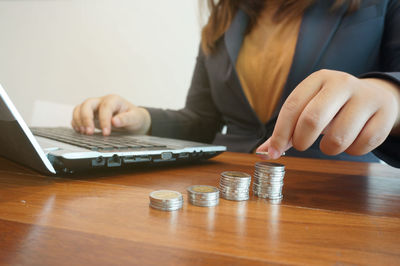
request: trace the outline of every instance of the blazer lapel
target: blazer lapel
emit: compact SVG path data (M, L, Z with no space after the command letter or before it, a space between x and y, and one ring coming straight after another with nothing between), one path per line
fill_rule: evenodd
M248 24L249 17L241 10L239 10L233 20L230 26L224 35L225 43L231 62L235 65L241 46L243 42Z
M333 12L331 10L332 1L316 1L316 3L307 10L303 16L296 47L295 53L281 99L270 121L267 126L275 121L284 102L294 88L305 78L312 73L317 70L318 64L326 49L334 35L347 9L346 5ZM227 84L237 96L242 98L247 110L259 124L262 124L258 117L249 103L246 98L237 75L235 67L239 52L243 42L248 24L249 18L242 10L239 10L224 36L224 41L230 61L230 65L226 71L225 80Z
M347 9L346 5L333 12L331 9L332 1L317 1L316 4L309 8L305 13L301 24L295 52L291 68L286 82L281 100L275 111L275 116L277 116L285 100L296 86L309 75L317 70L318 64L326 49L333 37Z
M228 87L235 93L242 103L243 110L247 115L251 115L253 119L252 120L253 123L262 124L257 115L249 103L241 86L241 84L235 68L236 63L245 35L248 24L249 17L241 10L239 10L235 16L230 26L224 35L224 39L225 45L229 58L230 62L226 71L225 77L225 81Z

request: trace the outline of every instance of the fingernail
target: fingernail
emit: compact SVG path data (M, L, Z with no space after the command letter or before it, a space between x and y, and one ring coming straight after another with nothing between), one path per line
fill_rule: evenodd
M108 128L103 128L102 130L102 134L105 136L109 135L110 133L110 129Z
M86 127L86 133L88 134L92 134L93 132L92 128L90 127Z
M82 126L81 125L79 132L80 130L80 133L84 134L85 132L85 128Z

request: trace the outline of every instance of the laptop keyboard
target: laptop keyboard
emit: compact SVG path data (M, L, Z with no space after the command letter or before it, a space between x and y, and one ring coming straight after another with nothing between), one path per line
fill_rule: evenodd
M146 141L134 139L134 138L121 135L102 136L100 132L93 135L84 135L77 133L72 129L68 128L47 128L42 127L38 128L30 128L34 135L43 137L70 144L95 151L127 150L142 150L166 148L168 146L157 143L153 143Z

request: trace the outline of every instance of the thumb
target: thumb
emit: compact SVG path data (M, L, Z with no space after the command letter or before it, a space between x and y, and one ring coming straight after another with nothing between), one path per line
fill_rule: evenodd
M145 108L135 107L128 111L119 113L112 118L112 123L115 128L119 128L130 131L135 134L147 134L150 129L151 125L151 117L149 112Z
M256 152L268 152L268 149L270 145L270 137L269 139L259 146L256 150Z
M130 111L119 113L112 118L112 125L117 128L125 128L129 127L130 129L135 130L138 126L140 118L138 116L136 111L134 110L130 110Z

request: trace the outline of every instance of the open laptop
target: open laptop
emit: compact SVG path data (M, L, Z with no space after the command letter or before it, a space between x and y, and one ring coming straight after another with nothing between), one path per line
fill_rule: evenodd
M113 132L112 136L104 137L99 133L92 136L81 135L69 128L29 128L24 121L5 91L0 84L0 155L18 163L22 164L45 174L72 173L79 171L95 169L130 167L141 164L155 164L212 158L226 150L226 146L218 146L188 141L148 136L131 136Z

